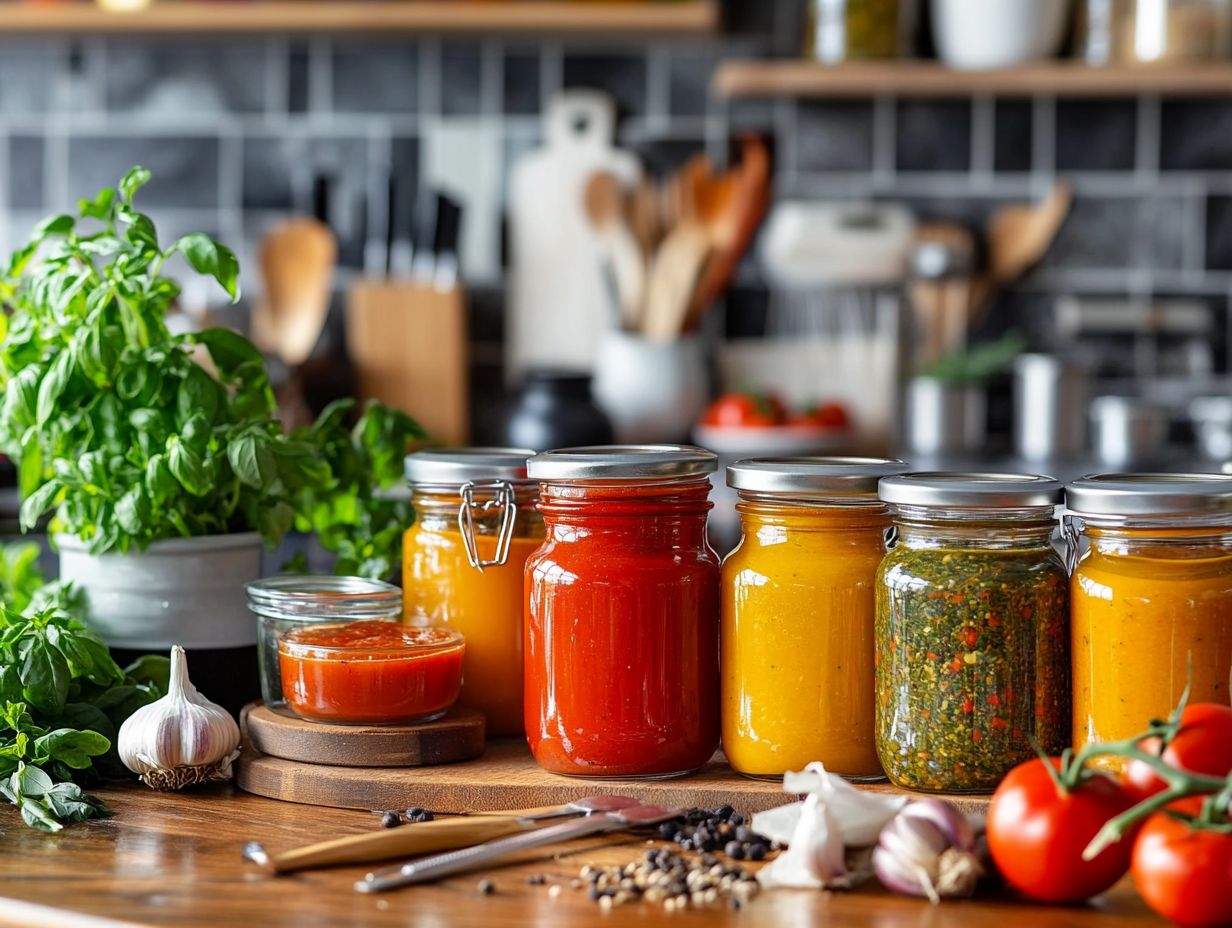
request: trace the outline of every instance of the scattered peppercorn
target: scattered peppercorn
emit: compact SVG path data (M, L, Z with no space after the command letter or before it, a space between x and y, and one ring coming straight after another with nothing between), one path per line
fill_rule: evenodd
M402 825L402 818L399 812L395 811L386 811L381 816L381 826L384 828L393 828Z
M758 892L756 878L738 865L724 864L712 854L704 854L692 859L666 849L649 850L634 862L621 866L606 867L584 866L579 874L590 884L588 896L602 908L608 909L641 900L660 904L667 910L689 907L705 907L724 900L737 909Z
M477 886L477 891L483 895L491 895L495 893L496 887L493 881L489 879L484 879L479 882Z
M527 878L527 883L530 885L546 885L548 881L546 874L533 874Z

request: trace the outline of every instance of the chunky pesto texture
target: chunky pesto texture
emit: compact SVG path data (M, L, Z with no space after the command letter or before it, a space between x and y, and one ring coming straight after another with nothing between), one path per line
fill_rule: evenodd
M1069 745L1070 701L1068 586L1064 564L1051 548L1001 550L913 548L900 545L889 553L879 568L876 623L877 747L884 769L894 783L905 788L946 792L989 792L1014 765L1034 755L1031 735L1051 754Z

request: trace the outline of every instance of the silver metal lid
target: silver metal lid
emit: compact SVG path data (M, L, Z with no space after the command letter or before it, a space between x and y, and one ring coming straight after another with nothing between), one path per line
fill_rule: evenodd
M346 576L283 575L245 583L249 609L258 615L287 620L334 618L351 620L389 618L400 613L402 597L401 588L382 581Z
M717 454L698 447L686 445L652 444L648 445L619 445L578 447L545 452L532 457L527 463L527 475L535 480L579 480L612 478L623 479L660 479L709 475L717 471Z
M885 502L902 505L966 508L1023 508L1057 505L1063 501L1063 485L1054 478L1040 475L1008 473L967 473L922 472L882 478L879 487L880 498Z
M879 478L906 473L910 468L905 462L893 459L855 457L798 456L794 457L767 457L741 460L727 467L727 484L738 490L769 494L831 496L840 495L877 495Z
M475 448L430 449L413 452L405 457L404 474L408 483L427 485L460 485L470 482L493 481L523 481L527 479L526 461L536 454L533 450L517 448L479 447Z
M1116 473L1091 475L1072 482L1066 487L1066 508L1079 517L1158 515L1170 514L1185 515L1206 513L1221 514L1232 513L1232 475L1207 473Z

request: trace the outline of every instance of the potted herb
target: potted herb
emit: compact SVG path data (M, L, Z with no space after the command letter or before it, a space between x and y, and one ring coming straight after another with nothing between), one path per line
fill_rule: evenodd
M174 336L166 326L165 314L180 287L161 271L177 255L238 299L238 264L233 253L204 234L188 234L165 248L159 244L153 222L134 207L134 196L150 174L134 167L117 186L79 203L78 215L56 215L38 226L28 244L14 254L0 281L0 299L9 309L0 343L0 376L5 384L0 410L0 448L17 461L25 531L53 511L51 530L60 553L62 578L78 581L88 595L92 624L118 652L160 650L177 643L192 649L199 677L216 677L225 705L256 689L255 626L244 602L244 583L261 575L261 540L272 546L297 523L339 523L374 533L389 527L362 524L362 517L404 519L406 515L366 499L390 471L337 475L331 466L379 443L399 458L419 429L405 416L390 410L369 411L355 432L346 432L338 409L290 437L282 433L262 356L245 337L224 328Z

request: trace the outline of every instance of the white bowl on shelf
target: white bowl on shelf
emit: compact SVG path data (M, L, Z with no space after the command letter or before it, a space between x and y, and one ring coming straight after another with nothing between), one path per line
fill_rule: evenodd
M725 456L799 455L810 454L831 454L846 451L853 436L849 427L832 427L809 425L787 425L756 427L725 427L700 424L695 427L693 436L696 444Z
M950 68L961 70L991 70L1015 67L1055 55L1060 47L1069 18L1069 0L933 0L932 9L933 34L939 57Z

